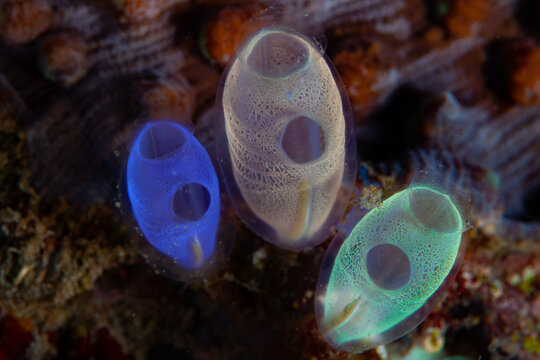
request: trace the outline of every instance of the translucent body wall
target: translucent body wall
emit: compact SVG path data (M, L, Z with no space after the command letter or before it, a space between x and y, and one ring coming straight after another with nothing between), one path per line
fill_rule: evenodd
M218 181L214 168L206 151L190 132L180 125L169 122L151 122L144 126L133 143L127 166L126 175L127 189L132 210L137 223L148 242L157 250L171 259L178 265L187 270L204 268L214 254L216 234L220 215L220 197Z
M356 168L354 156L354 140L351 135L350 108L333 67L320 52L320 48L302 36L283 28L264 28L250 37L230 64L222 80L222 94L218 101L221 108L224 133L218 153L227 185L237 212L244 222L263 238L285 248L297 249L323 242L330 234L330 229L345 211L346 196Z
M318 284L316 299L317 320L321 333L332 346L338 349L353 352L363 351L394 340L416 327L432 310L457 272L464 247L462 243L463 222L460 210L448 195L433 188L421 185L415 185L390 197L378 208L373 209L359 221L348 235L338 236L327 251Z

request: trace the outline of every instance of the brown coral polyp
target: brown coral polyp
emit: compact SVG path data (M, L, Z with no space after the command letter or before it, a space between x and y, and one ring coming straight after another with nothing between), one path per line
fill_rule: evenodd
M41 45L42 67L46 77L54 81L59 81L65 85L70 86L77 82L80 78L84 76L89 65L87 57L87 46L83 39L74 34L68 33L56 34L45 39Z

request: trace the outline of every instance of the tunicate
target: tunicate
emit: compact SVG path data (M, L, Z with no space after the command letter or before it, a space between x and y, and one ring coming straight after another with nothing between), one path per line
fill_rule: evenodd
M263 238L279 246L290 249L299 249L318 244L326 239L343 214L350 195L350 187L356 171L355 147L350 106L336 71L327 57L322 54L320 44L264 11L257 20L247 25L241 37L247 39L237 47L237 54L230 62L223 76L217 99L218 113L216 125L218 159L235 210L244 223Z
M186 128L173 122L164 121L148 122L142 127L132 146L126 170L127 191L134 216L141 231L148 242L159 252L187 271L199 271L208 267L216 252L216 237L220 215L220 194L217 176L209 156L203 147Z
M380 207L373 209L357 222L349 233L340 232L333 241L324 258L316 294L316 310L319 329L324 338L336 349L352 352L361 352L397 339L416 327L431 311L441 297L458 270L465 247L462 233L466 227L460 202L446 191L430 185L414 184L386 199Z

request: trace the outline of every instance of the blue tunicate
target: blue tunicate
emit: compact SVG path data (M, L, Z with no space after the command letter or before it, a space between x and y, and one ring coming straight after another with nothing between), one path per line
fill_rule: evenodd
M200 269L206 266L214 254L220 213L220 195L218 181L215 170L207 152L192 134L185 128L173 122L158 121L148 123L142 127L132 146L128 160L126 181L128 194L134 216L145 238L156 250L165 255L186 270Z

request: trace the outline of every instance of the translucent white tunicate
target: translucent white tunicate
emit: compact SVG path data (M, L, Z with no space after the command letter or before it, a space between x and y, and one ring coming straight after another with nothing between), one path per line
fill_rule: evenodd
M336 71L317 43L285 26L271 24L254 32L237 51L222 79L218 101L220 115L217 128L219 160L236 212L249 227L264 238L284 248L299 249L322 242L330 235L330 230L343 214L350 192L349 188L356 171L355 148L349 104Z

